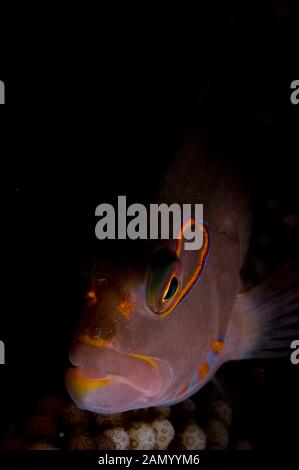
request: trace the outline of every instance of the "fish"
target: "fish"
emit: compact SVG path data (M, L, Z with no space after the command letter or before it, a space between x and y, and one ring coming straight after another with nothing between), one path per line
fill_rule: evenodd
M180 237L167 240L111 240L104 252L93 264L90 272L89 285L82 314L75 331L69 354L71 366L66 371L66 389L79 408L99 413L110 414L141 408L156 406L171 406L193 395L212 379L219 368L228 361L255 358L280 357L288 352L291 337L299 336L298 319L299 294L298 277L298 253L286 267L258 286L246 292L240 273L245 261L250 240L252 221L251 191L224 158L214 156L200 133L194 131L187 138L159 181L155 202L170 204L203 204L204 216L201 223L191 218L182 223ZM199 250L185 250L182 242L187 224L201 231L203 243Z

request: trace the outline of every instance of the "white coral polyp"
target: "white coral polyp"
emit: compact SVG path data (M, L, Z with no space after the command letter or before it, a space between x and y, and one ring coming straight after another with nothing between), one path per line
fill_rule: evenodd
M174 429L170 421L166 419L157 419L151 423L153 427L156 432L156 448L160 450L165 450L168 446L174 437L175 433Z
M156 442L156 434L154 428L150 424L142 422L132 424L134 425L129 429L128 433L130 438L132 448L138 450L150 450L154 449Z
M201 450L205 449L206 445L206 437L205 433L201 427L194 421L187 424L184 430L180 435L181 441L185 449L190 450Z
M216 401L212 402L209 408L209 414L213 417L222 421L225 426L228 427L231 425L232 421L232 410L231 408L225 401L221 400L214 400Z
M111 439L114 443L116 447L116 450L125 450L129 448L130 444L130 439L128 434L123 427L116 427L111 429L106 430L103 434L107 437Z

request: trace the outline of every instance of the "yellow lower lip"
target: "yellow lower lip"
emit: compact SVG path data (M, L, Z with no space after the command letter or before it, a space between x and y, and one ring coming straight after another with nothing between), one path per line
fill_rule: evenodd
M85 393L95 389L104 387L112 383L113 381L112 377L106 377L98 379L94 379L85 377L80 374L76 369L70 369L69 375L70 381L70 385L79 393Z

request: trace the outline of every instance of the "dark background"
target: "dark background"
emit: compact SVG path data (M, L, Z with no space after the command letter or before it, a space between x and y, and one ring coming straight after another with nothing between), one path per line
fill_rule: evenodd
M1 195L3 240L1 245L2 291L0 337L6 344L6 365L1 367L1 414L5 423L22 416L42 391L63 390L63 378L72 330L81 308L86 268L95 256L97 248L94 233L94 209L99 202L114 200L119 193L139 201L153 193L159 175L188 130L198 123L215 149L225 155L252 187L254 206L254 228L247 275L250 283L255 284L292 256L298 245L298 229L283 225L280 221L289 213L298 217L298 142L299 106L290 104L290 83L299 78L297 32L299 25L295 3L277 0L257 3L247 2L241 7L230 2L218 9L213 1L208 9L201 7L190 23L182 17L179 23L170 18L159 25L159 36L153 24L137 23L135 32L127 24L115 25L109 35L103 35L92 52L88 48L67 67L27 69L21 65L1 70L1 79L6 82L6 104L1 117ZM298 439L298 371L287 363L266 363L266 378L262 396L257 399L255 414L247 419L260 447L279 445L295 446ZM261 232L271 241L266 246L258 242ZM244 379L252 364L243 364ZM268 209L269 200L277 204L274 212ZM262 269L253 269L257 259L261 261Z

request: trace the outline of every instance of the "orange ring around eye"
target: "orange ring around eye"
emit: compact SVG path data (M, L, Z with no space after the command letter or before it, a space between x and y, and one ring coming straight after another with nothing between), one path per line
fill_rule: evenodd
M199 254L198 263L196 268L194 272L190 278L187 282L184 288L172 306L167 310L161 314L162 318L167 318L169 315L183 298L184 298L191 289L201 273L204 267L206 258L209 251L210 241L209 233L206 225L204 223L200 225L203 232L203 243L201 249L199 250ZM182 251L183 237L178 239L176 251L176 255L179 257ZM182 231L190 224L195 222L194 218L191 218L185 223Z

